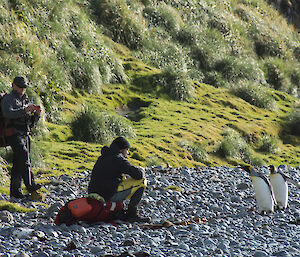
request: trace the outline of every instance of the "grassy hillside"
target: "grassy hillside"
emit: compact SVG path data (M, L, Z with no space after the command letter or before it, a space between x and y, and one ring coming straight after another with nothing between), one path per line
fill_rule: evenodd
M26 76L32 86L28 91L31 98L43 107L43 118L35 131L35 139L33 143L33 158L35 172L45 175L73 174L93 167L103 145L110 143L115 136L122 135L128 137L132 145L130 160L137 165L209 166L234 165L245 162L257 165L274 163L300 166L300 113L297 95L300 90L300 37L293 25L271 4L262 0L195 1L111 0L69 0L65 1L17 0L12 1L4 0L0 4L0 90L9 91L13 76L20 75ZM1 156L11 163L11 153L1 149Z

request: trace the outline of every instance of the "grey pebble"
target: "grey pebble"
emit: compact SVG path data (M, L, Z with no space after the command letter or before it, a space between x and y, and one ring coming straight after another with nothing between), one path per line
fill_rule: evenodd
M172 222L187 220L196 217L208 219L202 223L193 222L155 230L148 229L144 230L139 225L126 223L115 226L103 223L73 225L69 227L65 225L55 226L54 218L61 207L68 201L85 195L90 173L85 171L78 178L65 175L56 178L50 177L51 183L45 186L50 192L46 198L47 208L43 206L38 206L34 203L18 203L30 207L38 208L39 212L27 213L18 213L6 211L0 211L0 256L10 257L23 253L30 253L30 257L65 256L79 257L88 256L120 256L126 252L134 256L138 253L147 252L149 256L159 257L170 256L223 256L227 257L240 256L284 256L299 257L300 241L299 229L297 223L300 216L299 208L300 204L299 193L295 187L289 186L289 208L284 211L276 211L272 214L262 216L254 210L256 204L252 184L249 176L238 168L221 167L181 168L170 168L166 170L162 167L145 169L148 183L140 208L141 215L150 216L154 224L158 224L168 220ZM300 167L294 168L283 166L285 173L298 181L300 180ZM179 186L184 192L163 189L167 186ZM68 251L64 249L73 241L77 248ZM4 194L3 199L9 197Z
M254 257L267 257L270 255L266 253L267 252L261 251L256 251L253 256Z
M288 252L284 251L280 251L272 253L272 256L285 257L287 257L291 256ZM300 248L299 250L299 256L300 254Z
M21 252L15 255L14 257L30 257L28 254L22 251Z
M0 221L2 221L6 223L12 223L14 221L14 217L13 216L9 211L5 210L1 211L0 212Z

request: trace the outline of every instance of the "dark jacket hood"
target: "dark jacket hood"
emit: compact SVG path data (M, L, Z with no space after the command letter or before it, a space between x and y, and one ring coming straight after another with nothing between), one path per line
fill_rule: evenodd
M104 146L101 151L101 155L103 156L116 155L120 154L120 150L117 144L113 143L109 146L111 147Z

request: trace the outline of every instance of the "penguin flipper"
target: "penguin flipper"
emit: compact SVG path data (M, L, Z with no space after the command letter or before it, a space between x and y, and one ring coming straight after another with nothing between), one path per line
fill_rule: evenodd
M286 175L283 173L279 171L278 170L278 174L280 174L286 182L287 181L290 179L287 175Z
M260 176L265 182L266 183L268 187L272 198L275 205L277 204L274 194L273 189L269 181L266 177L262 175L263 176Z

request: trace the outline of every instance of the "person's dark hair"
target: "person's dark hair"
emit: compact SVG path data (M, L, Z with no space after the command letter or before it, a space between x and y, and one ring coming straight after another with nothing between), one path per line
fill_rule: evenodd
M130 148L130 144L127 139L126 139L123 137L118 137L115 139L114 140L111 145L116 145L120 150Z

